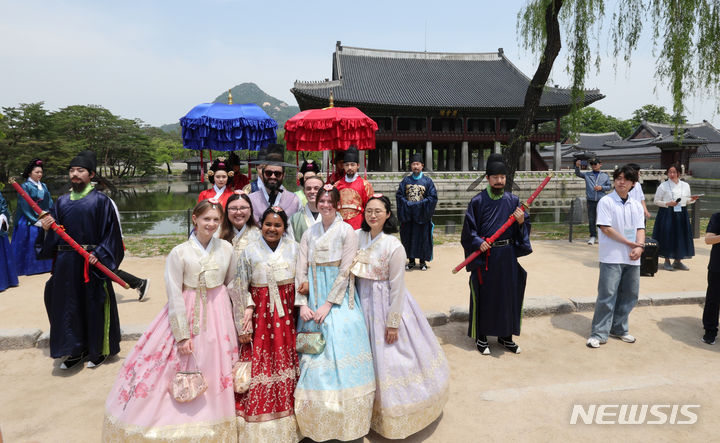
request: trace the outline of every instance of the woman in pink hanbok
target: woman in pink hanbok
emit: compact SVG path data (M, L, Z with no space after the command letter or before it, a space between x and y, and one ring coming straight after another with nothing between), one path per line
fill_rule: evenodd
M126 359L107 399L103 435L103 442L149 441L158 442L221 442L237 440L232 369L238 353L237 335L232 315L232 309L226 286L235 276L236 266L232 244L213 236L222 218L222 207L216 199L200 201L194 208L192 217L195 231L188 240L172 250L166 261L165 279L168 303L141 337ZM168 389L177 371L194 370L196 362L207 383L207 391L187 403L176 402Z
M397 220L392 213L389 199L381 194L374 194L366 205L361 229L356 231L358 235L358 252L351 269L355 280L370 337L376 380L376 389L371 424L371 429L386 438L403 439L423 429L439 417L448 398L449 382L449 368L447 360L423 312L405 287L404 280L406 256L403 244L392 233L397 232Z

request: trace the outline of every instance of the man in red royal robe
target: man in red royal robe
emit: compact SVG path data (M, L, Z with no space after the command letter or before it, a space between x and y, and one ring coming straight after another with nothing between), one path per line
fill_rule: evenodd
M367 202L374 192L371 184L358 175L359 159L359 154L356 146L351 146L346 152L344 156L344 166L345 176L335 183L335 187L340 191L340 213L344 221L351 225L355 229L360 229L364 214L364 209Z

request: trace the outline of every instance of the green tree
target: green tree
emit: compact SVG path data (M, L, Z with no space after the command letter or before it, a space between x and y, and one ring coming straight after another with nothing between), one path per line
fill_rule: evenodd
M673 99L673 113L677 125L684 113L686 96L700 91L718 96L720 89L720 59L717 55L720 44L720 0L619 0L613 3L614 8L609 25L611 32L611 52L616 59L620 56L628 64L646 25L650 28L652 40L656 50L655 78L660 82L668 85ZM565 69L571 75L573 107L575 112L582 102L584 84L588 68L601 65L599 36L606 13L606 0L529 0L518 16L518 33L525 48L540 55L539 64L525 95L525 105L512 140L505 154L512 177L519 162L525 140L530 133L541 96L562 45L561 22L565 32L565 42L568 48L568 57ZM594 50L589 45L597 43Z
M27 104L23 103L16 107L2 107L3 117L0 121L0 131L3 135L0 140L0 181L5 182L11 176L18 177L22 172L26 163L34 157L40 157L46 159L49 154L53 152L53 146L51 142L51 124L48 112L43 107L43 102ZM57 167L52 161L48 166Z
M638 109L633 112L631 120L632 124L636 127L640 125L643 121L666 124L679 123L681 124L686 123L686 118L682 115L678 118L676 118L672 115L668 114L665 107L651 104L647 104Z
M154 154L154 159L157 164L165 164L167 169L167 175L172 173L170 165L173 161L186 159L192 156L193 152L184 148L179 133L169 133L159 128L153 127L148 127L143 129L150 140L150 146Z

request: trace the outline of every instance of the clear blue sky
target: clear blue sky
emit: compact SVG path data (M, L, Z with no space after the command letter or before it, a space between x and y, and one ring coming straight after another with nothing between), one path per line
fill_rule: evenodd
M0 0L0 107L44 100L50 111L72 104L98 104L121 116L140 119L154 125L175 122L196 104L212 100L225 89L244 82L255 82L267 93L296 106L290 90L295 80L321 80L331 75L331 55L338 39L348 46L401 50L453 52L493 52L502 46L508 58L530 77L535 72L535 56L519 48L515 17L525 1L368 1L361 2L297 1L253 2L227 0L193 1L70 1ZM620 62L616 73L609 56L604 56L603 71L589 79L586 86L599 89L608 97L595 104L601 111L620 118L629 118L633 110L650 103L672 109L667 87L653 80L654 60L648 46L635 55L631 68ZM719 127L714 98L689 100L687 113L691 123L707 119ZM565 86L569 83L564 73L565 53L560 54L551 82Z

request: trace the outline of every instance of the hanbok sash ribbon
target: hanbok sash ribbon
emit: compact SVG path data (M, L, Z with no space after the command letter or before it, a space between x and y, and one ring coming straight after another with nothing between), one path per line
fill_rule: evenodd
M193 318L193 335L199 334L201 326L204 331L206 329L207 315L207 289L219 286L223 282L218 282L219 272L218 274L219 266L211 256L205 255L199 261L201 268L198 280L198 288L199 294L196 294ZM202 311L202 322L200 316L200 311Z
M266 265L266 271L270 301L270 313L273 313L275 309L277 309L279 317L283 317L285 314L279 294L279 290L275 274L274 272L289 268L286 263L268 262Z

